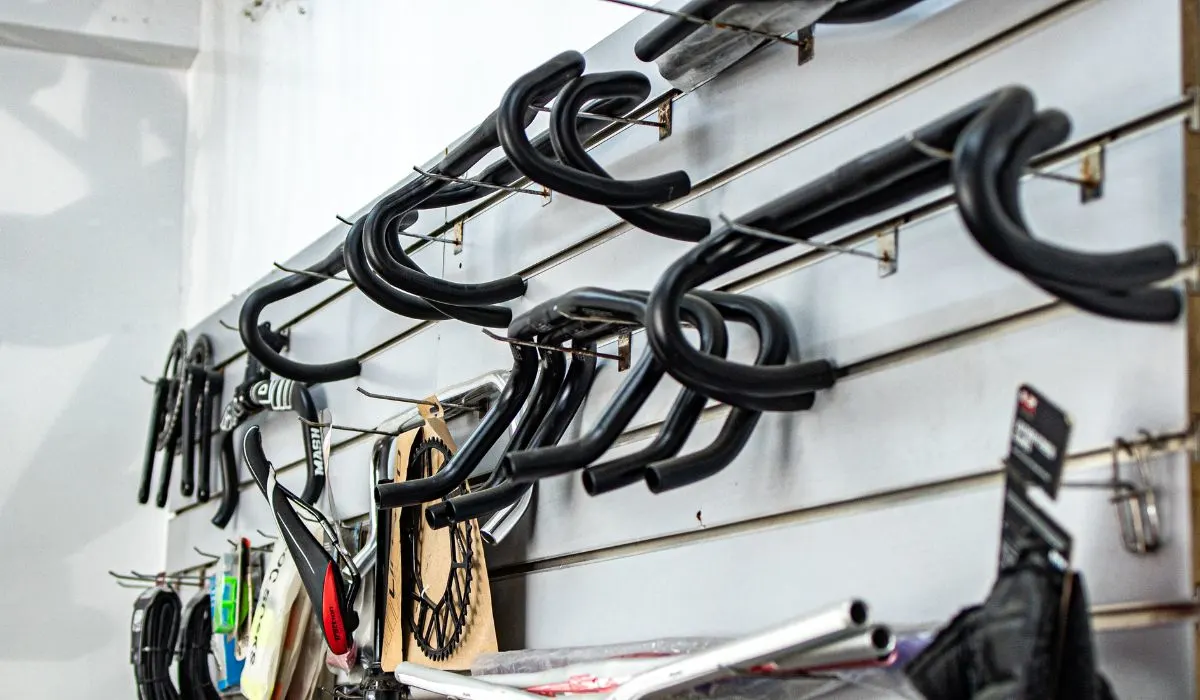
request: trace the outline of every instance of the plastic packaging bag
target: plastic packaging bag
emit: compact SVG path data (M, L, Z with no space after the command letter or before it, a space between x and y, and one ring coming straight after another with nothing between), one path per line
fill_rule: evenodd
M660 657L688 653L708 648L727 640L719 638L685 637L681 638L668 638L615 645L606 645L582 647L570 647L548 650L519 650L480 655L471 665L472 676L484 676L531 673L583 663L628 658Z
M706 26L701 27L658 59L657 64L660 74L677 89L689 91L728 68L754 50L764 41L763 37ZM775 35L783 35L811 25L832 8L840 0L781 0L777 2L757 3L735 6L716 16L718 21L751 28Z

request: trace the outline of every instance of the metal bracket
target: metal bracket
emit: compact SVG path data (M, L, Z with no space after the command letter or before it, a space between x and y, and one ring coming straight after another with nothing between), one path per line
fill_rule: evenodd
M878 260L878 274L880 278L885 278L895 274L898 270L899 244L900 227L898 226L876 235L876 249Z
M618 367L618 372L625 372L631 365L631 334L628 330L618 334L617 341Z
M1105 149L1104 145L1098 145L1084 154L1081 164L1081 177L1083 181L1080 187L1081 203L1086 204L1101 198L1103 194L1103 189L1105 174Z
M812 61L815 56L815 38L812 25L801 29L797 33L797 40L798 66L802 66Z
M1187 114L1186 127L1189 132L1194 133L1200 133L1200 87L1192 86L1186 91L1186 95L1193 101L1190 109Z
M454 244L453 253L455 255L459 255L463 252L463 248L465 236L465 221L459 221L454 224L452 240Z
M1193 296L1200 294L1200 250L1190 249L1187 259L1188 263L1183 271L1182 280L1188 295ZM1197 441L1197 461L1200 461L1200 440Z
M674 98L672 97L659 105L657 112L657 117L660 124L658 129L660 142L671 136L673 128L673 106Z

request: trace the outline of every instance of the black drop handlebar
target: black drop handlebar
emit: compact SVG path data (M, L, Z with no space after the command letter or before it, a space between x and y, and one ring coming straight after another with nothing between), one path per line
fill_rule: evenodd
M650 81L640 73L628 71L584 75L569 82L556 99L551 115L551 138L555 152L563 163L580 171L587 172L599 178L613 179L588 153L576 127L579 112L588 101L600 98L629 97L641 102L650 92ZM613 212L632 225L654 234L682 241L698 242L711 232L711 224L708 218L666 211L648 207L609 207ZM600 189L599 199L609 199L612 194L607 187ZM637 188L637 182L624 182L622 187Z
M586 61L580 53L568 50L521 77L506 91L497 114L500 144L510 161L530 179L565 195L605 206L638 207L670 201L690 193L691 183L687 174L679 171L637 181L617 181L557 163L534 148L525 132L523 118L533 105L546 103L566 85L583 74Z

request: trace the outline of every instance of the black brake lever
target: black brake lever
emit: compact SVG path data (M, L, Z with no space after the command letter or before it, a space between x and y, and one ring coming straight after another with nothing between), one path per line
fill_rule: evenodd
M156 457L158 436L164 424L170 380L164 378L160 378L155 381L155 388L147 440L144 456L143 468L137 497L139 503L144 504L148 502Z
M186 497L192 496L195 491L196 471L196 451L200 447L199 442L204 431L204 413L202 405L204 398L207 394L208 374L213 364L213 353L211 341L208 336L202 334L194 342L186 357L182 377L181 443L182 457L180 485L181 494Z
M223 476L223 484L222 497L217 509L211 520L212 524L219 528L224 528L232 518L238 505L240 497L240 489L237 458L234 443L234 432L222 430L218 434L219 445L218 456Z
M201 396L199 413L200 412L199 462L196 492L197 502L206 503L211 497L212 443L215 437L214 424L218 417L217 413L218 399L223 395L224 383L223 373L215 371L206 371L204 381L204 389Z

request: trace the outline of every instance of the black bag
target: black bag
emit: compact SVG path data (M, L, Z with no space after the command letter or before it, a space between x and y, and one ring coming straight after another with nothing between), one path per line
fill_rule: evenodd
M1051 564L1043 548L1023 550L1015 565L1002 570L986 602L963 610L940 632L928 648L909 665L906 671L915 687L930 700L1116 700L1107 683L1096 671L1091 625L1083 576L1071 572L1065 575ZM1070 594L1065 616L1061 615L1063 585L1070 585Z

